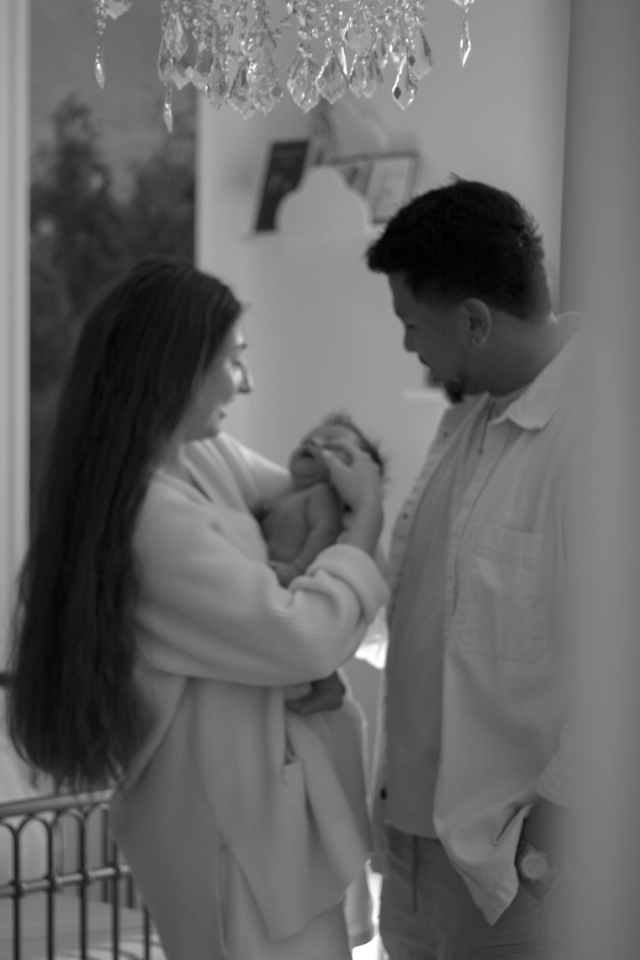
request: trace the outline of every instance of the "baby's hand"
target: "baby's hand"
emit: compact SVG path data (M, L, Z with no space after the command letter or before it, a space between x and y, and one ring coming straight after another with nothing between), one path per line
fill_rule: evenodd
M287 701L287 707L300 715L308 715L319 712L340 709L346 689L337 672L335 672L329 676L320 680L312 682L310 692L304 696L295 700Z
M287 563L271 560L268 565L274 570L281 585L286 587L295 577L300 575L300 571L295 563Z

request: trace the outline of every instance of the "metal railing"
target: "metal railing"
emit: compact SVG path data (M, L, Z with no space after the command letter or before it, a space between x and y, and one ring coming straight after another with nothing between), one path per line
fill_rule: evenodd
M26 898L40 893L45 895L44 932L48 960L56 959L56 921L62 893L76 890L79 910L77 956L89 959L91 902L107 904L110 911L110 951L114 960L121 960L122 911L124 907L140 910L142 954L143 960L152 960L152 924L148 912L138 899L130 869L123 859L109 831L108 821L111 790L84 794L44 796L0 804L0 837L8 837L12 868L10 881L0 886L0 903L10 900L13 927L12 960L25 960L23 913ZM40 844L44 869L40 876L26 876L23 861L24 839L30 829L32 842L35 830L44 830L44 842Z

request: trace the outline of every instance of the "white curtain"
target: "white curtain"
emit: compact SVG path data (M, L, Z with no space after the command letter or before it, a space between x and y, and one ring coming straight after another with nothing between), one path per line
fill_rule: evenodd
M29 0L0 0L0 670L4 667L8 618L12 586L26 545L28 492L28 202L29 178L28 122L29 116Z
M563 208L562 307L586 311L591 342L591 360L584 372L585 435L582 484L576 523L582 540L575 669L578 692L579 782L580 809L574 850L579 886L573 960L636 960L640 954L640 596L640 183L640 60L640 5L637 0L572 0L572 11Z

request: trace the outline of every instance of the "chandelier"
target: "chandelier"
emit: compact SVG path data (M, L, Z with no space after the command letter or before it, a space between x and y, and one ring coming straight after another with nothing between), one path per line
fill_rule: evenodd
M266 0L159 0L161 28L158 72L165 91L163 115L168 130L172 130L172 91L192 83L215 110L226 104L246 119L257 113L266 115L283 96L283 87L273 59L278 43L286 29L297 31L297 47L286 72L286 86L293 100L306 113L317 105L321 97L332 104L350 90L358 97L372 98L383 82L383 69L391 62L398 71L390 93L400 108L405 109L415 100L418 82L430 72L434 61L425 31L425 0L270 0L282 4L283 18L275 22ZM101 88L105 82L102 54L103 37L108 18L116 19L131 8L132 0L93 0L98 40L94 73ZM471 50L468 17L473 0L452 0L461 8L462 22L460 57L463 67Z

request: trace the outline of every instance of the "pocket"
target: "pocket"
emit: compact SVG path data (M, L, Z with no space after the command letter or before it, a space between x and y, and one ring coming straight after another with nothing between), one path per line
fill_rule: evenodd
M464 554L460 567L456 605L452 626L452 640L467 650L494 657L524 662L536 660L547 646L551 579L550 539L540 534L525 533L490 524L478 524L465 539Z

